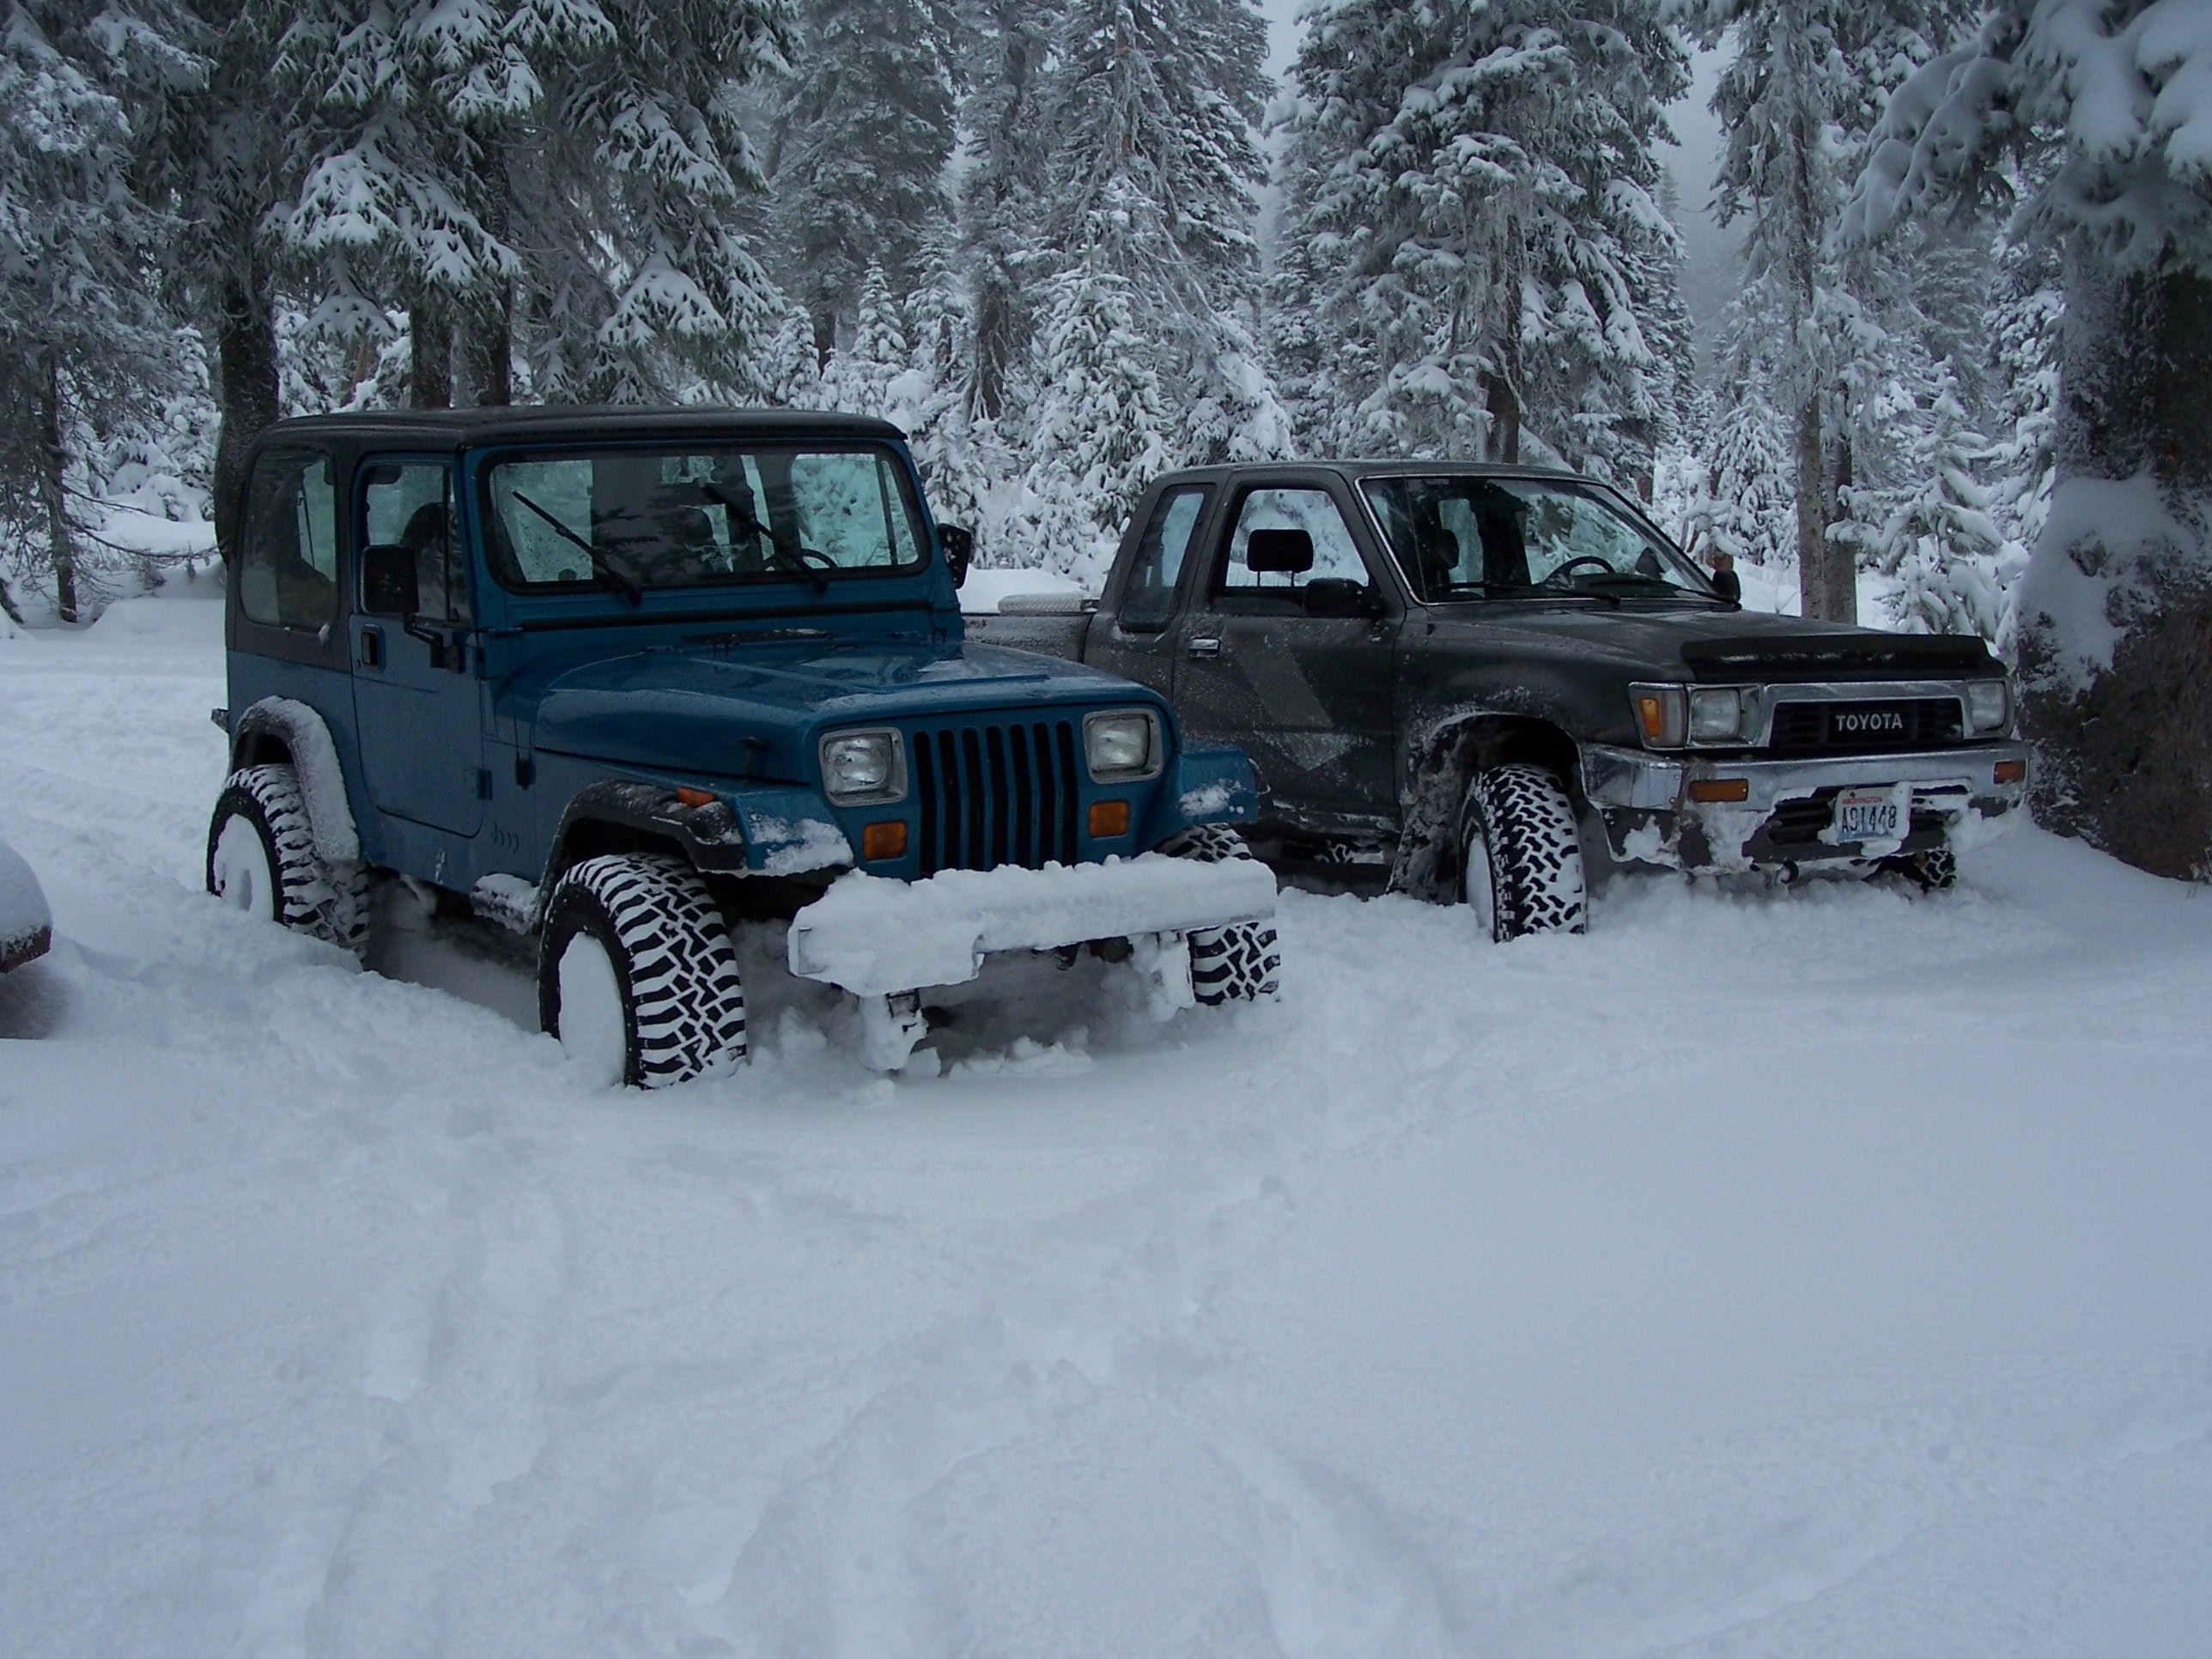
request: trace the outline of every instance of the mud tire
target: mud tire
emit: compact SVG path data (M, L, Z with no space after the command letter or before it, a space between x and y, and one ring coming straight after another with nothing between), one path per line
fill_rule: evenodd
M205 860L205 885L210 894L228 898L228 874L219 856L226 828L234 820L251 827L261 842L274 882L271 908L275 920L285 927L329 941L359 954L365 946L368 921L366 866L357 861L331 866L319 857L296 772L289 764L270 763L240 769L227 780L211 817Z
M1256 921L1193 931L1188 937L1193 995L1199 1004L1208 1006L1276 995L1279 988L1280 957L1276 930L1272 921ZM1200 825L1180 831L1155 849L1170 856L1214 864L1253 857L1240 836L1224 825Z
M1512 763L1479 773L1469 787L1462 816L1462 894L1499 943L1537 933L1587 933L1588 902L1578 826L1568 792L1552 774L1536 766Z
M623 1083L634 1087L662 1088L735 1066L748 1054L745 1004L739 968L724 917L702 876L686 862L671 856L624 853L586 859L562 873L550 898L541 934L538 970L540 1025L550 1036L561 1034L561 959L574 935L588 932L605 950L612 965L622 1003L624 1038Z

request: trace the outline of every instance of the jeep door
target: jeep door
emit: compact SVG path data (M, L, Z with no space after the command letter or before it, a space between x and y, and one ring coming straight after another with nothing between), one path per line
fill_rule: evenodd
M484 813L480 681L471 670L477 649L466 556L457 530L453 472L450 457L368 457L356 467L353 507L356 546L404 545L416 556L420 612L411 619L366 616L357 607L352 621L355 700L364 781L377 811L466 837L479 831Z
M1199 736L1243 745L1255 763L1264 794L1263 817L1297 827L1328 831L1387 830L1396 823L1393 653L1401 609L1394 588L1352 528L1352 506L1340 483L1325 473L1305 477L1274 473L1232 485L1177 630L1175 701L1187 729ZM1249 556L1255 532L1301 532L1310 542L1311 561L1304 568L1255 568ZM1277 534L1262 548L1298 545Z

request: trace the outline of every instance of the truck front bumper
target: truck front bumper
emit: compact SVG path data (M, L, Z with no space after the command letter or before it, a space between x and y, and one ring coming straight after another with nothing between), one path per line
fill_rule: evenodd
M790 926L787 950L791 971L870 998L962 982L975 976L987 953L1041 951L1106 939L1179 939L1191 932L1271 917L1276 904L1275 878L1267 866L1243 858L1214 865L1149 854L1132 859L1033 870L1008 866L988 872L950 871L909 884L854 872L839 878L820 899L799 910Z
M1613 859L1699 872L1776 869L1808 865L1863 863L1964 844L2007 823L2026 796L2027 745L2008 740L1948 750L1780 759L1724 755L1664 755L1601 745L1586 747L1582 757L1584 791L1603 824ZM1832 824L1833 798L1843 789L1895 789L1908 803L1910 832L1893 843L1837 839ZM1732 786L1743 780L1743 798L1736 800L1693 799L1692 785Z

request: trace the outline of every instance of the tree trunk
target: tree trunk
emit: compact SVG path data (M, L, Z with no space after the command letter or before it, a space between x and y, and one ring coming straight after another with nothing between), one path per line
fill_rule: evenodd
M1796 437L1796 499L1801 584L1801 614L1807 618L1826 619L1831 614L1826 502L1826 470L1820 400L1817 392L1808 395L1801 407Z
M68 459L63 434L63 394L58 356L49 355L35 380L40 449L39 494L47 527L50 563L55 581L58 617L63 623L73 624L79 620L76 562L73 532L68 515L65 478Z
M504 406L512 403L513 387L511 290L501 283L496 308L471 319L464 341L464 354L470 382L469 390L474 404L480 406Z
M222 293L222 311L218 345L221 426L213 471L214 519L219 553L228 561L242 509L246 459L253 440L280 416L278 356L264 271L250 251L243 265L226 273Z
M441 409L452 406L452 327L449 319L426 305L418 304L410 309L411 356L410 399L411 406L419 409Z
M2021 595L2022 726L2038 750L2033 798L2039 820L2155 873L2202 881L2212 877L2212 278L2187 274L2118 278L2081 248L2069 255L2053 530L2037 548ZM2076 642L2084 638L2078 597L2103 594L2104 614L2087 620L2118 629L2108 666L2077 671ZM2165 522L2130 525L2154 499ZM2069 512L2069 491L2092 492L2109 492Z
M1847 426L1838 436L1835 467L1830 486L1823 494L1825 586L1828 604L1825 619L1855 625L1858 621L1857 599L1856 545L1838 542L1831 532L1846 519L1844 506L1854 483L1853 449Z
M1507 464L1518 463L1521 432L1521 406L1512 384L1504 374L1493 374L1484 376L1486 410L1490 417L1489 447L1492 459Z

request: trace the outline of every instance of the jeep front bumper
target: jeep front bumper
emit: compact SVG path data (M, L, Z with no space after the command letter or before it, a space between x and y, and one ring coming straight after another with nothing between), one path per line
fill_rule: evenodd
M1600 745L1585 747L1582 758L1583 790L1604 825L1613 858L1699 872L1738 871L1835 862L1863 862L1960 844L2007 819L2025 799L2027 747L2016 740L1943 750L1775 759L1722 754L1674 755ZM1894 844L1839 841L1830 823L1834 796L1846 789L1896 789L1909 795L1909 832ZM1741 799L1695 800L1692 785L1730 785L1743 780Z
M1241 859L1213 865L1148 853L1137 858L1034 870L1009 866L987 872L949 871L909 884L854 872L838 878L821 898L800 909L791 924L787 951L792 972L871 998L973 979L990 952L1048 950L1102 939L1178 939L1193 931L1272 917L1276 907L1273 872L1258 861Z

